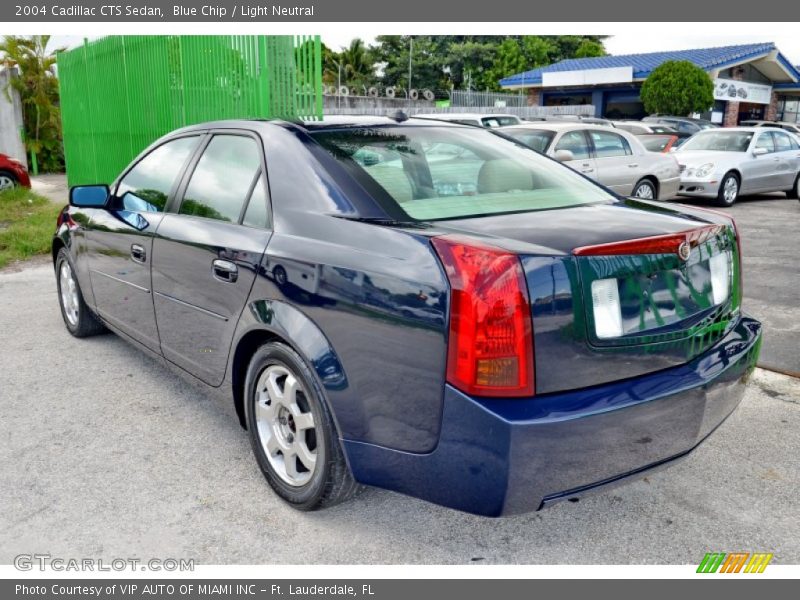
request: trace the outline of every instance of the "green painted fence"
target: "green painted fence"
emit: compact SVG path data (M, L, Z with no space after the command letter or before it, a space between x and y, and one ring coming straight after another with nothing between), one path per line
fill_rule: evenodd
M319 36L109 36L58 55L62 119L67 176L70 185L112 181L137 154L158 137L178 127L205 121L230 118L322 118L321 49Z

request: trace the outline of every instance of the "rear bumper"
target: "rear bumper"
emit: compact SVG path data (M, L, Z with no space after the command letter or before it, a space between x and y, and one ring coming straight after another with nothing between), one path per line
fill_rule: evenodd
M662 179L659 183L659 200L666 200L672 198L677 195L680 183L680 177L673 177L675 178Z
M394 490L460 510L492 517L535 510L553 502L617 484L666 466L689 453L726 419L741 401L747 377L755 366L760 345L761 323L744 316L726 337L701 356L684 365L645 376L567 393L548 394L528 399L473 399L448 386L445 393L440 440L435 450L428 454L412 454L354 441L343 442L355 478L362 483Z

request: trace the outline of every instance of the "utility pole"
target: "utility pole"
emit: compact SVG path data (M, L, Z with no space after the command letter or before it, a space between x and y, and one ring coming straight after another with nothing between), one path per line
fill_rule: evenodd
M407 95L410 99L410 94L412 83L412 67L413 45L413 36L409 36L410 41L409 54L409 60L408 83L408 88Z

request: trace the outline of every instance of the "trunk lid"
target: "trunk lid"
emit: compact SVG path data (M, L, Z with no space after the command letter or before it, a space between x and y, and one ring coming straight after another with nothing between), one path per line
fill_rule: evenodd
M615 203L436 223L447 231L466 233L520 255L530 295L535 347L537 393L573 389L656 371L689 361L719 340L733 325L739 309L739 258L733 221L719 213L634 200Z

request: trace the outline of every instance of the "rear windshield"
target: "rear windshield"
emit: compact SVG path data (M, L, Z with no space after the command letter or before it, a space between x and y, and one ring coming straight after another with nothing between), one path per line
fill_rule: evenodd
M515 139L525 145L541 153L546 153L552 141L555 136L555 132L546 130L526 128L507 128L502 133Z
M640 140L647 150L653 152L662 152L666 147L672 138L673 136L665 135L663 136L641 136Z
M516 125L520 124L520 120L516 117L512 116L493 116L489 117L484 117L482 120L483 125L490 128L501 127L512 125Z
M380 201L390 201L413 220L434 220L529 211L611 201L615 199L609 192L585 179L567 167L486 130L453 126L401 126L314 132L313 137L338 160Z

